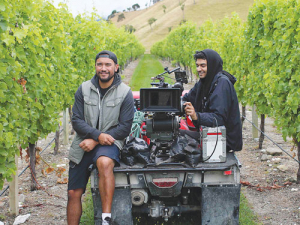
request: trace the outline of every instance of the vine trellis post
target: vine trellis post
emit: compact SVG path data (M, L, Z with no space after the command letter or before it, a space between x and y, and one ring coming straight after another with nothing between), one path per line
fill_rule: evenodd
M19 215L19 210L18 193L18 176L17 171L15 175L14 173L12 176L12 180L9 184L9 204L10 210L13 215ZM17 169L18 167L18 157L19 156L15 155L15 162Z

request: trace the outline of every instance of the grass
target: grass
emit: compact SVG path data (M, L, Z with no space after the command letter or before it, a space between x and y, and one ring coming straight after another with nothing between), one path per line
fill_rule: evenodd
M155 56L145 54L141 59L138 65L135 70L131 80L130 85L133 91L138 91L142 87L150 87L151 77L161 73L164 71L162 66ZM188 225L198 223L194 216L187 215L179 218L175 217L170 219L167 223L162 221L158 221L154 223L151 221L150 217L145 216L141 217L138 216L134 218L134 224L137 225L143 224L144 225L150 224L165 225L170 224L175 225ZM248 202L245 196L241 192L240 203L240 210L239 225L261 225L261 223L258 223L258 217L254 214L251 206ZM94 224L94 212L93 205L92 196L89 183L86 191L86 195L84 199L83 206L83 214L81 218L81 225L87 225ZM166 81L171 83L169 79L166 79Z
M80 224L83 225L90 225L94 224L94 211L92 195L91 190L91 186L89 181L88 183L82 205L83 211L81 218Z
M258 218L253 212L252 207L247 200L245 196L241 193L240 200L240 205L239 220L239 224L244 225L260 225L262 224L258 222Z
M132 78L129 84L130 88L131 87L132 91L139 91L140 87L146 88L151 87L150 83L153 82L150 77L155 77L155 76L164 72L164 69L160 62L159 62L155 56L147 54L144 54L141 59L132 76ZM169 78L166 78L165 82L173 83L172 82ZM154 81L157 82L157 81L158 80Z

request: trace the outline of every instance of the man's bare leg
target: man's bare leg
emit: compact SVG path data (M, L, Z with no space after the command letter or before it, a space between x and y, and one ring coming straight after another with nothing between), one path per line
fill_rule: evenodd
M82 196L84 190L81 187L80 189L70 190L68 192L67 214L67 219L68 225L78 225L80 221L80 219L82 212L81 196Z
M99 173L99 190L101 198L102 206L102 212L105 213L111 213L112 202L114 193L115 185L115 181L113 172L114 164L114 160L111 159L105 156L102 156L97 159L97 166Z

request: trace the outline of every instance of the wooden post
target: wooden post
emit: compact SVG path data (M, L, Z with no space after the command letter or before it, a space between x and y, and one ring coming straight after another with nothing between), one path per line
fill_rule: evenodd
M242 119L241 117L242 125L243 125L246 115L246 106L242 106Z
M54 151L54 155L57 155L58 154L59 146L59 140L60 132L60 128L59 123L56 131L55 134L55 144Z
M297 144L298 156L298 161L300 161L300 141L298 141L295 137L296 146ZM297 174L297 184L300 184L300 163L299 166Z
M68 119L69 115L68 109L67 107L65 111L64 109L63 116L63 144L66 145L69 143L69 124L68 126L69 117Z
M252 108L252 122L256 125L254 126L258 127L258 116L256 110L256 105L253 105ZM252 128L252 135L253 139L257 139L258 137L258 132L257 127L256 129L253 125Z
M191 66L189 69L190 69L190 73L191 75L190 74L191 80L192 83L193 81L193 74ZM197 80L197 79L196 78L196 80Z
M259 149L262 149L262 147L264 139L264 134L263 134L265 131L265 114L261 114L261 120L260 129L262 132L260 133L259 142Z
M29 147L30 161L31 177L32 178L31 183L31 191L33 191L37 189L37 184L36 169L35 171L36 167L36 145L34 144L29 143Z
M12 180L9 184L9 204L10 210L13 215L19 215L19 210L18 193L18 170L17 170L15 175L12 175ZM17 169L18 167L18 157L16 154L15 158L15 162Z
M72 125L71 128L71 132L70 132L72 136L75 132L75 131L72 124L72 112L72 108L70 105L69 110L69 118L71 122L71 126Z

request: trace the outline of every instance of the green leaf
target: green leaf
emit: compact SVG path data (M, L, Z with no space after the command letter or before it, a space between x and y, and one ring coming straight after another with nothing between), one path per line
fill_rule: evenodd
M14 136L12 132L7 132L6 135L6 141L8 142L12 142Z
M4 2L2 0L0 3L0 11L5 11L6 8Z
M20 40L21 40L27 35L27 31L22 29L17 29L15 30L14 31L14 36L16 37Z
M0 28L3 30L1 31L6 31L8 26L6 21L0 21Z
M12 35L8 35L8 34L4 36L3 42L7 45L14 44L15 42L14 37Z
M32 105L36 107L40 110L43 110L44 107L38 102L34 102Z
M3 165L4 165L6 161L6 157L4 157L0 155L0 168L2 164Z
M5 90L7 89L7 87L6 83L2 82L0 82L0 89Z
M0 90L0 103L6 102L6 101L5 97L4 92L3 90Z
M6 170L6 167L1 165L0 163L0 174L5 174Z
M1 63L0 61L0 75L5 75L7 70L7 65L5 63Z
M300 131L300 123L297 127L297 133L299 133Z
M28 143L22 143L21 146L23 149L27 148L28 147Z
M0 155L5 157L8 156L8 152L3 149L1 150L0 151Z
M24 96L24 99L28 101L29 102L33 102L32 98L31 98L28 96Z

